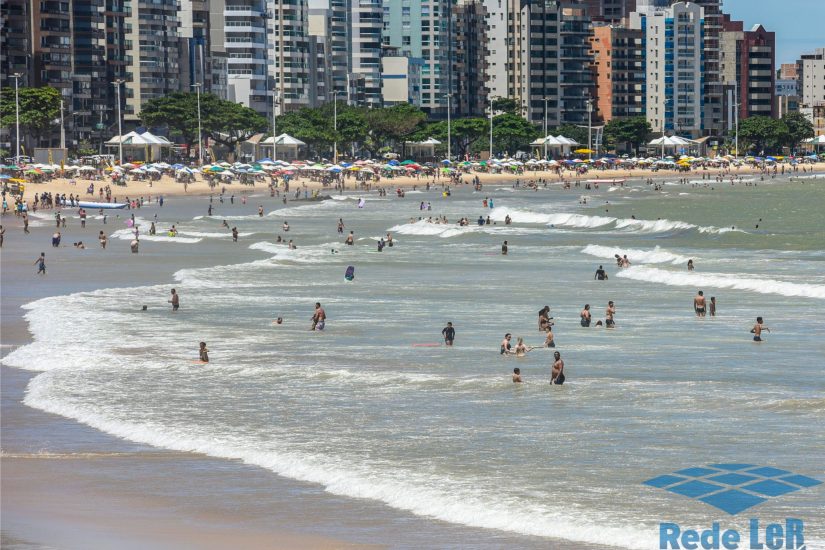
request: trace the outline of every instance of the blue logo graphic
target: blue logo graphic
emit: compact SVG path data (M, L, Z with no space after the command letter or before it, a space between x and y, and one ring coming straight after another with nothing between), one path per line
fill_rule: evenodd
M821 481L778 468L748 464L713 464L706 466L688 468L647 480L644 484L702 501L731 515L735 515L767 500L771 497L776 497L821 484Z

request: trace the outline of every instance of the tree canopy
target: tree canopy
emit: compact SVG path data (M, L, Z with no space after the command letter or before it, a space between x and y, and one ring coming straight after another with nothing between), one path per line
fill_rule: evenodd
M576 125L568 124L564 124L554 129L551 133L556 136L561 135L565 137L573 139L584 146L587 146L588 140L588 129L585 127L580 127Z
M620 119L612 119L605 125L604 132L604 140L606 148L613 148L627 150L632 150L646 141L652 131L650 124L644 116L635 117Z
M203 132L215 141L230 148L234 148L236 144L267 128L267 120L255 111L240 104L221 99L212 94L204 93L200 98L201 125ZM139 115L145 125L157 127L165 126L169 128L171 136L180 136L188 147L197 140L198 115L197 102L197 94L178 92L166 96L149 100Z
M797 112L789 112L782 117L781 121L786 125L787 131L785 138L785 145L793 149L801 142L806 139L814 137L815 135L814 127L810 119L801 113Z
M397 142L407 137L421 125L426 119L426 114L417 107L409 104L400 104L388 108L367 110L366 119L373 141L379 146L389 142Z
M784 122L767 116L751 116L740 121L739 126L739 139L740 149L744 151L753 151L758 154L770 152L779 149L788 138L788 128Z
M33 88L29 87L20 87L19 91L19 110L21 133L29 134L39 141L49 130L54 121L59 118L61 96L58 89L50 87ZM7 128L14 128L16 121L15 88L5 88L2 92L2 102L0 102L0 111L3 115L0 124Z

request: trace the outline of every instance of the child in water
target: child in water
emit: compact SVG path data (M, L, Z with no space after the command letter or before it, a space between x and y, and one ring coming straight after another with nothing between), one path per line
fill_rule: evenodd
M204 363L208 363L209 361L208 354L208 350L205 342L200 342L199 357L201 362Z

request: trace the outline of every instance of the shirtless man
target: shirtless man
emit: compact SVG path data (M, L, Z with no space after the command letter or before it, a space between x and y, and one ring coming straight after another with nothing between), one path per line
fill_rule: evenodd
M171 298L168 302L172 304L172 311L174 312L178 310L179 308L179 296L176 292L176 289L171 289Z
M700 290L697 295L694 299L693 303L695 312L698 317L705 317L706 313L706 301L702 291Z
M552 331L552 326L548 326L546 329L546 338L544 344L545 347L550 348L555 348L556 346L554 340L554 335Z
M715 297L711 297L710 299L709 310L710 316L715 317L716 315L716 301Z
M312 318L312 330L323 330L325 326L325 321L326 317L325 312L320 303L316 302L315 306L315 310L314 314Z
M263 206L261 205L259 205L258 209L258 213L259 217L263 217Z
M347 245L354 245L354 232L351 230L345 241L346 246Z
M621 267L625 268L630 267L631 264L628 258L627 259L627 255L624 255L622 258L621 263Z
M614 315L616 311L613 300L608 302L608 305L605 311L605 317L606 315L605 324L605 328L614 328L615 325L614 320Z
M582 327L589 327L591 322L590 304L586 304L580 314L581 321L580 322Z
M500 355L509 355L511 352L511 334L507 333L504 338L501 344L500 349Z
M763 317L759 316L756 321L756 323L751 331L754 334L753 341L758 342L762 342L761 336L761 332L764 330L770 332L769 328L763 325Z
M231 231L232 235L233 242L238 242L238 238L239 234L237 228L238 227L233 227Z
M343 221L342 218L339 218L338 222L337 229L338 234L343 234L344 228L345 226Z
M508 241L505 240L502 245L501 250L502 255L507 255L508 253Z
M520 371L521 370L517 367L513 369L513 373L512 378L513 383L522 383L523 381L521 377Z
M558 351L554 352L554 362L552 366L551 379L551 385L561 385L565 382L564 367L564 361L562 360Z

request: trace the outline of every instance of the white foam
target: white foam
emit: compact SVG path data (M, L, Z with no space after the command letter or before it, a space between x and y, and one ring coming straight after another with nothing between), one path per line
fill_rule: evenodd
M825 285L793 283L771 279L765 279L732 274L685 272L677 272L655 268L632 266L616 274L617 277L641 281L665 284L671 286L687 286L699 288L710 287L750 291L764 294L825 299Z
M251 244L249 248L253 250L260 250L272 254L272 260L280 260L299 263L323 263L335 260L337 255L331 254L331 249L341 250L340 243L327 243L319 245L300 247L290 250L287 243L274 243L263 241Z
M615 248L591 244L581 250L582 253L601 258L610 259L614 259L616 253L621 256L626 255L632 264L638 263L645 264L670 263L673 264L684 264L691 258L669 252L657 246L653 250L648 250L621 248Z
M443 238L447 238L472 232L476 226L460 226L456 224L447 224L431 223L425 220L421 220L414 223L403 224L394 226L388 229L388 232L406 235L438 236Z
M231 230L223 233L207 232L188 231L184 230L179 230L179 234L188 236L192 237L207 238L231 238L232 236ZM239 232L238 235L242 237L250 236L254 234L254 232Z
M693 230L703 233L712 234L719 234L734 231L742 231L729 228L719 228L711 226L700 226L681 221L663 220L644 220L629 218L622 219L613 217L598 216L570 213L542 213L505 207L496 207L490 212L491 219L502 222L508 214L514 223L544 224L561 227L589 229L606 228L611 225L616 229L627 232L646 233L663 233Z

